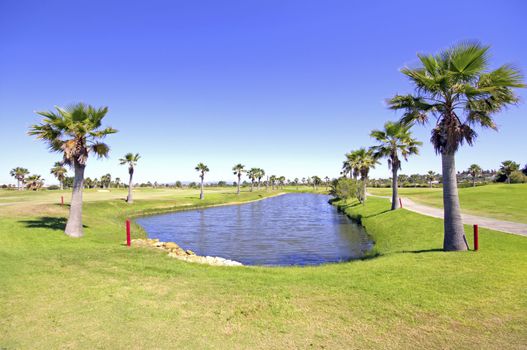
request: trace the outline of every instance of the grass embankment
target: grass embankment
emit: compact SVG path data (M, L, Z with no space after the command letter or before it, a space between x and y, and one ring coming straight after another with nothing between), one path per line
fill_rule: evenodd
M462 211L469 214L480 215L508 221L527 223L527 184L493 184L471 188L459 188L459 195ZM416 202L436 207L442 208L443 204L442 200L442 188L399 188L399 195L410 198ZM384 196L391 196L391 188L369 188L368 191L372 194Z
M98 201L94 198L85 205L86 236L81 239L70 239L62 233L66 209L54 204L47 194L40 194L37 203L27 201L0 207L0 347L15 348L308 348L518 348L527 343L527 277L527 239L481 229L481 252L449 253L429 251L442 246L441 221L405 211L387 212L389 201L371 198L366 206L348 205L345 209L349 214L360 217L376 241L377 258L340 264L304 268L214 267L180 262L157 252L123 247L123 218L136 212L182 208L201 203L196 199L197 191L152 190L138 195L132 207L117 199ZM207 195L205 204L252 200L265 193L243 193L239 196L219 192Z

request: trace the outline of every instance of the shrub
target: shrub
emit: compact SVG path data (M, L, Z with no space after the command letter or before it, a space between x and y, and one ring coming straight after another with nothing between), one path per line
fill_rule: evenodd
M524 172L517 170L515 171L513 171L510 176L510 183L527 183L527 176L522 173Z
M49 190L58 190L61 188L57 185L51 185L46 188Z

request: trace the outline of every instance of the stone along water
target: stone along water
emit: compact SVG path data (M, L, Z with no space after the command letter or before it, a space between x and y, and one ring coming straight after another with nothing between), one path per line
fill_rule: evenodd
M328 203L329 196L316 194L288 194L250 203L177 212L140 218L136 221L145 229L149 238L157 238L162 241L173 241L185 249L189 249L200 255L219 256L240 262L246 265L315 265L325 263L347 261L362 257L371 248L372 243L363 228L352 221Z

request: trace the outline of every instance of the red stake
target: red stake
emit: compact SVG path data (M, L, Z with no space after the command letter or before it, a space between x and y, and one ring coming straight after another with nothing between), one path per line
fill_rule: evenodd
M65 205L64 204L64 198L65 197L61 196L61 206Z
M130 246L131 244L130 226L130 221L128 218L126 221L126 232L127 246Z
M474 226L473 224L474 234L474 251L478 251L479 247L479 233L478 226L476 223Z
M402 200L400 196L399 199L400 208L403 208Z

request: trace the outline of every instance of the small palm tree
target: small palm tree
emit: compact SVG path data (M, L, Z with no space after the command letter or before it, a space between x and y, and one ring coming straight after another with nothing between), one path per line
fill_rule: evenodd
M299 179L297 178L296 177L293 181L294 186L295 185L297 191L298 189Z
M107 107L96 108L79 102L66 108L56 107L56 111L42 112L36 113L44 117L43 123L31 126L28 135L33 135L47 143L52 151L63 153L63 164L70 166L74 169L74 178L69 216L64 233L72 237L79 237L83 236L82 215L82 197L84 173L90 152L99 157L107 157L109 153L109 146L101 141L107 136L118 131L110 127L102 128L102 121L108 111Z
M464 230L459 202L455 165L455 155L462 143L473 144L477 135L473 127L478 125L484 128L498 129L492 117L509 105L517 103L518 98L512 89L525 87L521 73L510 65L504 65L494 70L489 70L488 48L476 43L463 43L443 51L436 55L418 55L420 66L416 68L404 68L400 71L406 75L416 88L415 94L397 95L388 102L391 109L405 111L401 121L408 124L420 123L425 124L433 116L436 120L433 124L431 141L436 151L442 158L443 195L444 209L444 238L443 247L445 251L467 250L464 238Z
M16 179L17 181L17 186L18 190L22 190L22 189L21 185L24 184L24 180L25 176L29 174L29 173L28 169L20 167L16 167L10 171L10 175Z
M257 168L257 171L255 175L258 181L258 184L257 189L260 190L261 184L261 179L265 176L265 172L264 169L260 168Z
M330 179L328 176L325 176L324 181L325 187L326 192L327 190L329 185Z
M321 178L318 176L313 176L311 177L312 181L313 188L316 192L318 188L318 187L322 182Z
M205 173L209 172L209 168L205 165L206 164L199 162L195 168L195 170L199 172L199 176L201 181L200 186L200 200L203 200L204 198L204 179Z
M275 175L271 175L269 179L271 186L272 190L276 189L275 188L275 182L277 178L277 176Z
M101 179L101 183L103 188L110 188L111 182L111 174L108 173L108 174L102 176Z
M435 181L437 175L434 171L430 170L426 175L426 179L429 184L429 188L432 188L432 182Z
M39 175L33 174L35 175L28 176L26 180L26 187L30 190L36 191L42 187L44 183L44 179L41 178L41 175Z
M475 164L473 164L468 168L468 172L472 177L472 182L474 188L476 185L476 178L482 173L482 169L479 165Z
M513 172L519 170L520 166L521 165L511 160L507 160L502 162L500 167L499 172L506 176L506 181L509 185L510 183L510 177Z
M372 170L379 163L372 149L361 148L351 153L355 153L356 161L355 167L357 172L361 177L362 186L361 189L361 193L359 193L359 199L361 203L364 203L366 198L366 190L369 172L371 168Z
M121 183L121 179L118 177L116 177L114 181L116 187L119 188L120 188Z
M253 192L255 182L256 182L258 171L260 169L256 168L251 168L247 173L248 178L252 181L251 182L250 192Z
M413 138L409 130L410 126L388 121L384 125L384 130L372 130L370 136L380 143L372 148L375 157L379 158L383 157L388 158L388 166L392 171L392 199L391 210L399 209L397 174L401 167L401 162L399 155L406 161L410 155L418 154L418 148L422 143Z
M140 158L141 158L139 154L127 153L123 158L119 159L120 165L128 165L129 179L128 194L127 199L127 203L133 203L133 176L136 165Z
M240 193L240 189L241 177L244 172L246 172L245 167L244 165L240 164L236 164L232 169L234 175L237 175L237 192L238 196Z
M59 182L60 186L60 189L63 190L63 185L66 173L67 173L67 169L65 168L61 162L55 162L55 163L52 169L51 167L50 174L51 174L55 176Z

